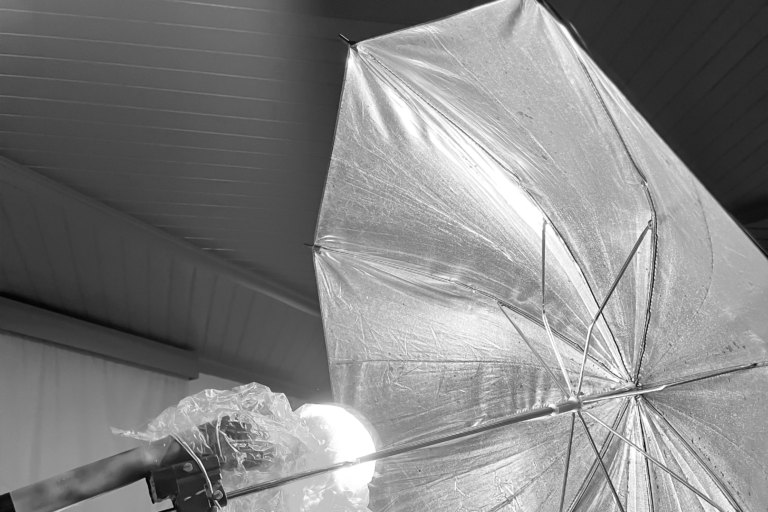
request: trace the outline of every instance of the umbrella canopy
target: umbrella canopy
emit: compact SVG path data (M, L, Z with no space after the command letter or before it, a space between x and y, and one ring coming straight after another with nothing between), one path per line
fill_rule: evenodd
M449 18L357 44L350 49L333 154L315 241L315 258L334 395L362 413L376 429L383 447L407 445L529 411L543 410L546 416L381 460L371 487L372 511L697 510L763 510L768 497L768 261L549 12L535 1L500 1Z

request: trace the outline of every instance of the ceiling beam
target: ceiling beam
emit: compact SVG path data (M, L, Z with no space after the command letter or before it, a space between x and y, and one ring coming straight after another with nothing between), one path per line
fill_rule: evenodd
M296 403L315 402L320 403L332 401L332 397L327 390L312 389L283 378L258 371L200 357L194 352L171 346L117 330L95 324L5 297L0 296L0 331L36 341L52 344L117 362L185 379L196 379L203 373L243 383L257 382L270 388L277 393L285 393Z
M0 330L27 338L51 343L158 372L188 379L196 379L199 375L199 362L195 353L153 341L137 336L80 320L72 317L33 306L4 297L0 297Z
M183 240L112 208L5 158L0 157L0 182L5 182L29 193L64 206L78 206L91 211L97 210L99 214L128 229L151 244L159 244L162 248L180 259L204 266L246 288L267 296L308 314L319 317L320 313L319 303L314 299L290 289L282 284L238 266L197 248Z

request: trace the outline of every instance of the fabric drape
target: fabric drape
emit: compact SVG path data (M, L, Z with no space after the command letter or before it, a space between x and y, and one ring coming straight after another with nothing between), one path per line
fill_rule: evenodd
M51 345L0 332L0 493L11 491L57 474L138 446L138 441L112 435L110 427L132 427L149 420L187 395L189 381L133 367ZM144 482L138 482L130 486L72 507L72 512L138 512L155 510Z

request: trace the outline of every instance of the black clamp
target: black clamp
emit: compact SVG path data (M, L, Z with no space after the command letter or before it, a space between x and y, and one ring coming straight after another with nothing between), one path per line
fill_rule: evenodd
M197 463L189 461L153 470L147 478L151 499L154 504L171 498L175 510L179 512L206 512L216 509L216 502L220 508L226 506L226 495L221 480L221 469L216 455L208 455L199 459L205 469L208 479L202 472ZM209 479L212 488L210 492L207 487Z

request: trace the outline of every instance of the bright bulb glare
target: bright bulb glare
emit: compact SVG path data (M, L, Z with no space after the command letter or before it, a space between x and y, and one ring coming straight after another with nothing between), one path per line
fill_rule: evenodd
M297 411L302 419L306 420L310 424L310 428L314 427L322 430L322 435L327 441L327 450L333 454L333 463L355 460L360 457L375 452L375 447L372 437L364 425L352 414L341 407L330 405L308 404L303 406ZM335 482L344 489L355 491L364 487L372 480L375 468L375 462L369 462L334 472Z

